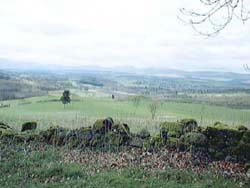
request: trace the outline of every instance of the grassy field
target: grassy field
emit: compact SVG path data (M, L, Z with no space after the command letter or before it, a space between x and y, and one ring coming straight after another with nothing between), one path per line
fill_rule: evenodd
M250 117L250 110L242 110L208 105L170 102L161 101L157 103L157 110L155 119L152 121L149 105L153 102L148 99L142 99L137 107L136 106L133 101L126 98L113 100L103 95L81 95L78 93L72 96L73 100L71 104L67 105L65 109L60 101L57 100L60 98L60 93L51 93L50 95L41 97L36 97L19 100L5 101L2 103L11 105L10 108L0 108L0 121L8 123L17 129L21 129L21 124L27 121L38 121L40 130L55 125L59 125L64 127L75 128L85 126L91 126L95 120L99 118L112 117L117 120L125 122L130 126L132 131L138 131L143 128L147 128L152 132L158 132L159 123L163 121L173 121L184 118L195 118L202 125L208 125L217 121L221 121L233 125L243 124L249 127Z

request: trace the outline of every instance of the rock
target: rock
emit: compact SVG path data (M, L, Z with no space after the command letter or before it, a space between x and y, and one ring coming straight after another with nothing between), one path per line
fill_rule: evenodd
M14 136L15 133L14 132L12 128L8 125L2 122L0 122L0 136L3 137L3 136L7 137Z
M244 132L242 137L241 140L243 143L250 144L250 131L249 130Z
M161 135L166 135L167 132L169 138L170 137L175 137L179 138L180 137L184 134L190 132L191 132L198 129L198 125L196 120L192 119L184 119L179 122L164 122L160 124L160 131Z
M246 172L246 175L249 179L250 177L250 169Z
M198 124L196 120L194 119L183 119L179 122L182 123L184 125L183 130L184 134L185 133L191 132L197 129L198 128Z
M81 140L81 141L85 141L89 142L93 137L93 132L91 128L80 128L80 129L76 131L76 134L77 138Z
M128 144L131 146L137 148L143 148L143 147L147 148L147 145L143 145L147 142L142 141L144 140L139 137L133 136L131 139L130 143Z
M166 141L168 139L169 133L165 131L161 131L161 138L165 139ZM174 135L170 134L171 137L176 137L176 135Z
M242 162L250 160L250 144L248 143L249 139L249 132L247 131L240 131L238 130L234 127L230 127L224 124L218 124L215 126L210 126L201 132L208 137L208 142L207 146L209 150L213 149L215 151L211 153L210 154L216 158L220 159L224 159L228 156L231 156Z
M37 123L35 122L27 122L23 124L22 127L21 132L23 132L29 130L35 130L37 127Z
M203 134L201 133L192 132L188 133L182 136L180 140L186 145L189 146L204 146L206 145L208 141L207 137Z
M225 161L230 162L235 162L233 163L237 162L237 159L229 155L227 157L226 155Z
M146 139L150 137L150 134L148 130L146 129L142 129L137 135L138 137L142 139Z
M0 122L0 129L10 129L12 128L8 125L2 122Z
M240 125L235 128L239 131L248 131L248 128L242 125Z
M12 129L8 128L0 128L0 136L6 136L4 137L8 136L6 137L13 136L15 135L15 133Z
M250 163L246 163L244 166L245 171L246 171L250 170Z
M172 137L180 137L183 133L184 124L183 124L179 122L164 122L160 124L160 133L161 135L167 133L169 134L171 131L172 135L175 135Z
M104 119L100 119L95 122L93 126L94 131L98 133L104 134L110 131L111 130L114 123L113 119L109 117L109 118Z
M157 148L159 148L165 145L165 140L158 134L159 135L152 136L150 139L150 147Z

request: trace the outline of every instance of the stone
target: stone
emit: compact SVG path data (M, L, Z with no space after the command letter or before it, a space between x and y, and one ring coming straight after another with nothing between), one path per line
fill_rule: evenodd
M30 130L35 130L37 127L37 123L35 122L27 122L23 124L22 127L21 132L22 132Z

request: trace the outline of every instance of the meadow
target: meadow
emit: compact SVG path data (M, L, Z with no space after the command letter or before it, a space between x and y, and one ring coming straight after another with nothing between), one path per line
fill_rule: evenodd
M151 114L149 107L154 101L151 99L142 97L136 105L132 97L127 97L117 98L114 100L109 96L94 92L86 94L86 92L74 91L72 93L72 102L64 107L60 100L59 102L61 92L53 92L46 96L29 98L16 100L4 101L3 104L10 104L10 108L0 108L0 113L1 121L6 122L16 129L20 129L22 124L27 121L37 121L40 129L44 129L56 125L64 127L72 128L87 127L92 125L96 119L108 117L113 117L115 120L125 122L130 126L132 132L137 132L144 128L153 133L159 132L159 123L165 121L175 121L184 118L194 118L203 126L210 125L218 121L234 126L242 124L248 126L250 121L250 110L242 109L234 109L230 108L204 104L195 104L182 102L164 101L157 101L157 106L155 118L153 120Z

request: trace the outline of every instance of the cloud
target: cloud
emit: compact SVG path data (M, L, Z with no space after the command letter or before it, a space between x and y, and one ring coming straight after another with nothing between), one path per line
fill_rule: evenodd
M0 58L24 62L51 64L79 65L122 66L151 67L149 66L188 69L220 69L230 71L243 71L242 64L248 62L250 54L250 46L249 25L243 26L237 20L231 25L220 35L216 37L208 39L198 35L188 26L184 25L177 17L179 8L184 6L195 7L199 7L196 0L171 1L171 3L165 0L104 0L52 0L9 0L0 2Z

